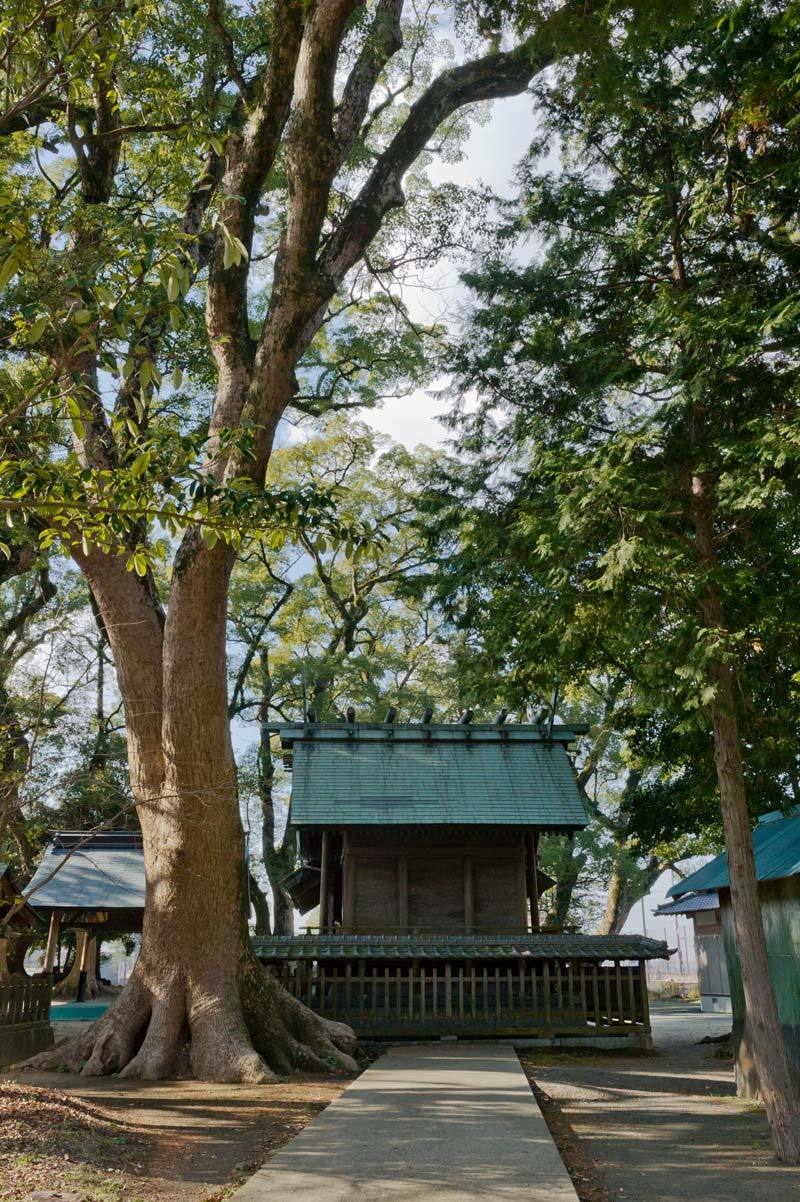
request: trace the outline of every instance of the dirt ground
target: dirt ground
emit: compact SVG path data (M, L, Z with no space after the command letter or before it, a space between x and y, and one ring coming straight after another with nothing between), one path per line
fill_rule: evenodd
M778 1165L771 1153L766 1119L762 1107L736 1098L732 1062L718 1045L697 1042L707 1035L715 1036L730 1029L730 1016L702 1015L696 1005L659 1003L652 1007L655 1052L635 1055L616 1053L586 1055L528 1052L520 1056L582 1202L800 1202L800 1169Z
M85 1079L71 1074L6 1072L0 1081L0 1201L23 1202L35 1191L60 1191L68 1202L210 1202L222 1199L341 1093L348 1081L325 1076L297 1075L284 1083L262 1086L211 1085L194 1081L148 1083L106 1078Z

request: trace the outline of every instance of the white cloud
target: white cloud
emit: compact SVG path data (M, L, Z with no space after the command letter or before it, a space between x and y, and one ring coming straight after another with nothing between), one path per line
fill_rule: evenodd
M527 152L534 133L534 120L531 97L525 94L493 103L488 122L472 126L462 159L456 163L434 161L429 168L430 178L436 183L451 181L464 186L474 187L482 183L500 194L510 195L515 166ZM361 412L360 416L370 425L411 449L420 444L436 447L442 445L450 434L435 417L448 409L447 399L418 390L409 396L387 400L381 409ZM461 267L446 258L429 270L421 273L415 282L406 281L402 287L403 298L413 319L423 322L452 321L468 297L459 277Z
M448 431L436 419L436 415L446 411L447 405L445 399L420 389L407 396L388 399L380 409L362 411L360 417L369 425L410 449L422 444L433 447L442 445L448 436Z
M456 163L434 162L429 169L430 178L437 183L450 181L465 186L474 187L482 182L498 193L508 195L516 165L527 152L534 134L534 119L531 96L523 94L493 102L489 119L485 124L472 126L461 160Z

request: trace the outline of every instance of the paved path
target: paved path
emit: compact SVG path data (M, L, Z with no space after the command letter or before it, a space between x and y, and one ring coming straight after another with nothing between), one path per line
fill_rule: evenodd
M692 1003L654 1003L651 1008L655 1056L607 1055L561 1056L528 1052L533 1080L556 1102L563 1121L562 1134L600 1177L601 1189L588 1195L599 1202L722 1202L800 1202L800 1169L778 1164L772 1156L764 1110L735 1098L732 1061L718 1058L716 1045L697 1043L705 1035L717 1036L730 1029L731 1015L702 1014Z
M341 1096L231 1197L239 1202L478 1202L576 1202L577 1197L512 1048L499 1045L458 1043L393 1047L350 1086Z

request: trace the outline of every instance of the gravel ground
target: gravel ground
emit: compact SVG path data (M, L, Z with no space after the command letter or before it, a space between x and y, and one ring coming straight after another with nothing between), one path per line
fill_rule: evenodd
M772 1156L765 1116L761 1107L736 1099L731 1059L720 1058L720 1045L697 1043L706 1035L716 1036L730 1029L729 1016L704 1015L692 1003L659 1003L652 1008L655 1053L635 1055L617 1053L558 1056L552 1053L526 1053L521 1057L584 1202L800 1202L800 1169L778 1165Z

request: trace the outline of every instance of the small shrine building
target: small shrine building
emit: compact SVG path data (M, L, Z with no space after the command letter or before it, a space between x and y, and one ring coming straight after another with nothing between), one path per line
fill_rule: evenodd
M284 882L301 914L318 910L317 922L302 934L255 939L258 954L290 991L322 1015L347 1022L362 1036L378 1038L513 1037L568 1044L614 1040L650 1045L645 962L669 955L666 944L640 936L599 936L568 933L542 928L540 898L554 882L539 870L538 849L542 834L572 835L588 824L568 750L585 728L554 725L393 723L361 724L353 720L330 724L311 722L274 727L293 777L289 820L299 835L300 865Z

